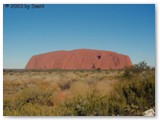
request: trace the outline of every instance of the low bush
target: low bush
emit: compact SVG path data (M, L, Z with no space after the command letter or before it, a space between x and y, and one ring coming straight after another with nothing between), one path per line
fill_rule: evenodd
M143 61L137 64L132 65L134 66L127 67L125 68L123 76L125 78L130 78L135 77L133 76L139 73L143 73L141 72L150 70L150 68L145 61Z
M127 79L124 80L115 88L116 90L114 94L109 100L109 104L111 103L110 111L109 112L111 116L111 114L118 115L142 115L143 112L148 109L156 107L155 106L155 75L153 71L148 68L150 67L136 67L139 71L140 72L133 72L132 76L129 80ZM124 105L119 107L120 103ZM141 64L137 65L140 66L141 66ZM112 103L116 103L117 104L112 104ZM116 108L116 110L113 109ZM140 69L137 68L142 68ZM135 68L133 69L135 70ZM127 77L128 79L128 76ZM114 102L115 101L117 102Z

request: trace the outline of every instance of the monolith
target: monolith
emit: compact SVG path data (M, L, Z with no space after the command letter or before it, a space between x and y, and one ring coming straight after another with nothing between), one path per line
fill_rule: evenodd
M121 54L114 52L102 50L81 49L75 49L77 50L65 51L55 51L37 55L32 56L25 68L28 69L59 69L74 70L89 69L87 70L94 69L99 69L103 70L114 69L122 69L129 66L132 66L132 63L129 57L129 56Z

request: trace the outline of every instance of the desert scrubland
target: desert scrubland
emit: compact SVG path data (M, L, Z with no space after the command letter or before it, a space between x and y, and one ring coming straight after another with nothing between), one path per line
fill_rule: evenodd
M4 116L63 116L118 116L116 115L124 116L143 115L143 111L150 109L154 109L155 105L155 69L148 66L144 61L131 67L120 70L4 70L3 75L3 110Z

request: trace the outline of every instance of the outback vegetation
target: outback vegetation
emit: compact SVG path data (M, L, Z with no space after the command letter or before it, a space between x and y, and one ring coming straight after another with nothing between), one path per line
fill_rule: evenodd
M155 107L155 69L150 67L144 62L140 62L140 63L128 68L126 68L123 70L74 70L76 71L68 70L47 70L45 71L41 70L37 71L33 70L22 70L18 71L14 70L4 70L3 91L3 111L5 116L44 116L109 116L118 116L116 115L125 116L141 116L145 110L150 109Z

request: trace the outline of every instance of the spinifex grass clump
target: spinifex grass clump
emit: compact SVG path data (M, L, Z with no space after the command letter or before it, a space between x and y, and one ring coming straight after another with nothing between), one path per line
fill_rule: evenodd
M6 99L5 97L4 100L4 115L11 115L15 116L20 115L47 115L47 106L49 107L54 105L53 101L52 101L54 94L54 90L49 88L43 89L40 88L35 86L34 88L27 88L23 91L17 95L15 96L11 96Z
M69 100L65 102L62 104L61 105L59 110L59 114L62 115L66 115L64 116L68 115L83 116L89 116L106 115L107 113L107 96L103 95L96 90L92 90L94 91L88 93L84 96L80 95L75 96L72 100ZM64 112L61 111L66 111Z

